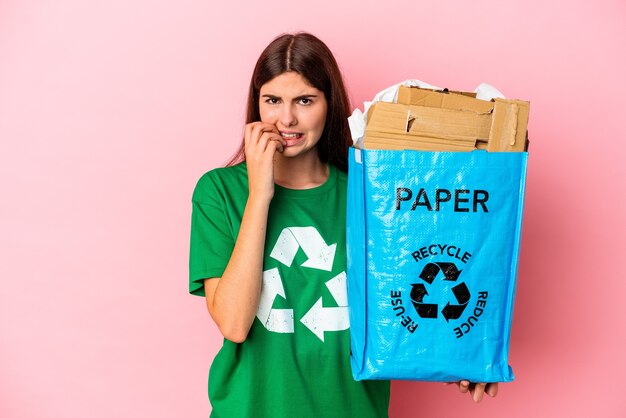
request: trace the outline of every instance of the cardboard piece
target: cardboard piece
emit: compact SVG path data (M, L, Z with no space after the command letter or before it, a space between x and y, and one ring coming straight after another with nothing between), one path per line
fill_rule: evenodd
M412 87L401 86L398 91L397 103L375 102L368 111L363 148L368 149L407 149L433 151L471 151L475 149L485 149L492 152L519 152L527 150L527 128L529 112L529 102L518 100L497 99L486 101L474 98L475 94L462 92L437 91Z

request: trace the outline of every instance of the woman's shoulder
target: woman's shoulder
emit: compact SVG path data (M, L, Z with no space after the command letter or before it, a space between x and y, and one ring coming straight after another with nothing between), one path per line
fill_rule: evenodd
M200 202L206 202L227 194L246 192L248 188L247 183L247 168L245 162L231 166L215 168L202 175L198 181L195 187L192 200Z

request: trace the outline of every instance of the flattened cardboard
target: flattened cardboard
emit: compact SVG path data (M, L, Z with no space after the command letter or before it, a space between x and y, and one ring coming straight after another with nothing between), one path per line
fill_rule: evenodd
M493 120L487 148L488 151L496 151L519 152L527 150L527 127L529 115L529 103L524 101L514 100L495 99L495 105L493 113Z
M470 151L476 149L485 149L492 152L511 151L521 152L527 150L527 127L529 111L529 101L497 99L490 101L475 99L475 93L439 91L401 86L398 92L398 103L378 102L372 105L368 111L366 128L363 144L364 148L377 149L408 149L434 151Z
M398 103L405 104L442 108L447 109L468 111L482 114L491 113L494 107L494 103L487 101L476 99L473 97L455 93L447 93L425 89L405 87L401 86L398 92Z
M491 115L441 108L422 106L416 106L383 102L379 102L372 105L368 114L364 143L366 149L373 145L384 146L387 138L389 145L401 146L404 141L407 149L440 149L449 145L449 150L474 150L477 137L488 141L491 125Z

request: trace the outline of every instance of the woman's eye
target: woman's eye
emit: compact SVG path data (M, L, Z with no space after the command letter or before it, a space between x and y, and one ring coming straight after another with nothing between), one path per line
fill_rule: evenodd
M301 98L300 101L301 104L306 105L310 105L312 102L313 101L309 98Z
M279 103L279 99L277 98L268 98L266 101L266 103L271 104L277 104Z

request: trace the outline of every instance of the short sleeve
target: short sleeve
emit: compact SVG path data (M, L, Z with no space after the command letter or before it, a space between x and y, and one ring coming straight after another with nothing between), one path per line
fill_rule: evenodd
M206 174L197 184L192 200L191 230L189 268L189 292L194 295L205 296L204 285L204 280L208 278L221 277L227 265L234 246L234 239L230 222L225 209L225 198L221 196L217 187Z

